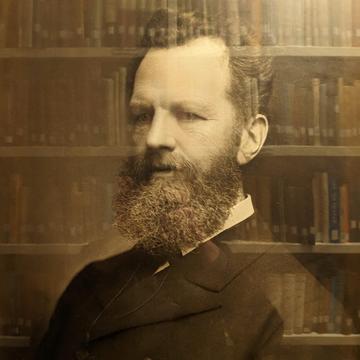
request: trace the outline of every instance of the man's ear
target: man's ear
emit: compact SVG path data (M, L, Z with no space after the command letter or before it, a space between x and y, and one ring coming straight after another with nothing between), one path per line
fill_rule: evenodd
M256 117L251 119L244 127L242 131L240 144L237 155L237 160L240 165L244 165L250 161L258 154L262 147L266 139L268 131L268 122L266 117L259 113Z

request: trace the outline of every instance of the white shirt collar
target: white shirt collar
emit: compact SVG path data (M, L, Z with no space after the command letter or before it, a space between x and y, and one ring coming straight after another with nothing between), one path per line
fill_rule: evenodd
M245 198L232 207L228 218L225 222L222 228L209 237L200 242L205 243L224 231L249 218L254 212L251 196L248 193ZM193 251L197 247L192 247L188 248L182 249L181 250L182 255L184 256ZM154 274L158 273L169 266L168 262L158 268Z

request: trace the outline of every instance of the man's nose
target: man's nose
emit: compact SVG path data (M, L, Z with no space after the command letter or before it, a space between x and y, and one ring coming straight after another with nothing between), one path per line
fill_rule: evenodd
M154 149L161 149L171 151L175 150L176 143L175 138L173 134L172 127L174 126L170 117L163 113L156 113L153 118L150 129L147 136L147 141L146 143L149 148Z

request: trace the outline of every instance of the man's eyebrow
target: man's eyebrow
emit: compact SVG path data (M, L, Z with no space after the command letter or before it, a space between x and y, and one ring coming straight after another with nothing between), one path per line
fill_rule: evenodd
M210 112L211 106L207 102L199 100L200 101L184 100L182 101L178 101L172 104L172 109L176 111L176 110L185 111L183 110L192 111L196 111L208 113Z
M129 105L130 109L134 110L139 109L147 109L152 108L152 106L150 102L142 99L131 99Z

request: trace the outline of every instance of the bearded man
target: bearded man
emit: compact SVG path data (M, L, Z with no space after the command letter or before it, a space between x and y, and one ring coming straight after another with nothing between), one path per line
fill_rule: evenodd
M268 98L272 72L267 61L254 56L233 58L223 38L207 33L202 27L202 20L191 14L173 14L178 25L177 31L164 31L169 21L169 12L162 10L155 15L149 25L158 36L146 36L143 45L149 48L136 69L129 106L133 141L138 154L129 158L119 176L119 189L114 201L115 223L121 234L135 242L132 250L89 265L75 277L60 299L39 352L39 359L63 360L78 359L265 359L273 352L282 335L282 320L263 294L261 284L265 274L273 269L274 264L263 254L238 258L219 238L220 234L254 214L250 196L243 192L240 168L256 156L265 141L268 127L266 117L260 113ZM250 35L244 34L244 45L253 45Z

